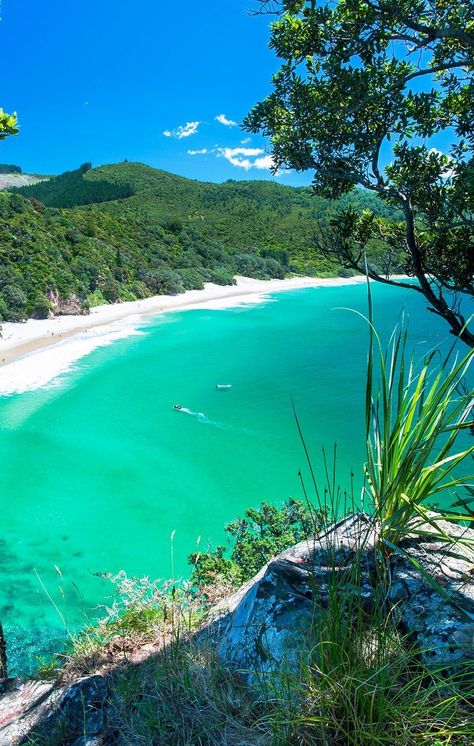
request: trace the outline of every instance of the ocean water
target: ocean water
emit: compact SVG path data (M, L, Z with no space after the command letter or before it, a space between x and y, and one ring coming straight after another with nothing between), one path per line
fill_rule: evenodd
M323 477L322 447L330 451L337 442L337 473L342 489L349 489L351 470L359 490L364 458L364 389L368 331L366 322L350 309L367 312L365 286L309 289L276 294L266 303L218 311L194 310L141 321L141 334L121 339L78 360L73 369L50 385L0 399L0 495L2 500L0 543L0 618L6 631L13 670L25 670L36 658L58 648L66 633L95 619L111 592L110 584L95 573L126 571L130 576L165 578L187 574L187 554L225 541L224 525L251 505L303 496L297 470L301 469L309 488L308 472L292 409L294 403L318 477ZM420 356L448 337L445 325L426 309L416 293L376 285L373 290L377 326L387 339L403 308L410 321L410 344ZM230 390L215 390L218 383L232 383Z

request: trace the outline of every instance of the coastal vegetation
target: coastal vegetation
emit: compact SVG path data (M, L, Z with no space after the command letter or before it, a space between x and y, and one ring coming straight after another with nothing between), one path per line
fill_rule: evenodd
M413 0L394 3L390 0L341 0L332 6L312 0L259 0L260 11L278 16L271 27L271 46L282 63L273 80L273 93L254 107L244 122L247 131L263 134L271 138L274 170L284 167L314 172L313 186L316 194L334 199L351 192L356 185L362 186L399 211L397 219L381 219L370 211L359 212L341 205L341 211L320 234L318 244L323 254L336 256L347 266L364 273L364 255L367 245L375 239L386 246L384 272L368 267L371 278L387 283L386 273L393 274L391 256L419 281L409 286L426 297L430 309L445 320L453 334L474 347L474 334L459 302L460 294L474 295L474 234L473 230L474 190L472 71L474 64L474 36L472 22L472 3L468 0L448 0L443 3ZM443 153L431 146L434 136L449 133L449 153Z
M234 520L225 527L231 549L230 558L225 557L226 545L218 545L214 551L193 553L189 557L189 562L192 568L190 583L200 588L217 584L228 583L235 586L250 580L269 560L280 552L318 532L327 522L328 508L317 510L299 500L290 498L280 507L264 502L257 508L248 508L243 517Z
M75 170L67 172L53 178L34 185L20 187L22 194L33 197L48 207L58 207L65 208L126 198L133 194L133 190L126 182L116 183L109 180L87 180L82 177L92 168L91 163L85 163Z
M314 244L313 237L318 226L327 225L336 208L333 201L313 197L310 189L286 187L272 182L244 181L219 184L197 182L140 164L125 162L93 169L87 163L75 171L0 195L0 315L2 320L20 320L30 316L41 318L61 310L61 303L72 300L76 312L86 311L92 305L138 299L157 294L172 294L203 287L203 283L233 284L236 273L262 279L281 278L290 273L327 276L346 273L340 262L328 260ZM344 198L358 213L369 207L381 216L390 214L392 210L368 193L360 190ZM383 258L377 241L372 243L369 259L371 266L382 266Z
M314 599L315 613L319 623L310 660L295 673L283 670L261 680L256 688L248 687L240 672L229 669L220 659L214 644L201 633L207 610L207 599L175 586L158 588L149 582L145 596L143 583L124 577L115 580L119 605L98 627L85 631L64 658L61 669L47 668L42 672L65 683L101 670L108 676L107 734L122 744L157 743L165 745L200 743L216 746L236 746L241 743L269 746L325 744L329 746L393 746L394 742L409 746L469 746L474 735L471 714L472 681L462 684L462 676L445 665L430 667L421 662L415 645L398 630L394 615L387 615L381 586L378 605L370 616L357 599L349 610L342 599L345 585L362 592L359 566L338 578L329 597L329 604L321 609ZM223 600L230 587L225 585L215 586L211 598ZM144 661L139 654L142 649L149 651Z

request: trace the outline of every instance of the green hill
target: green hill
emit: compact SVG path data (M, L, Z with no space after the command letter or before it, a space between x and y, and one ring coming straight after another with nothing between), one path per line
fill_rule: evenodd
M312 240L318 224L325 222L340 206L312 195L310 188L294 188L267 181L230 181L220 184L195 181L141 164L125 162L91 169L89 164L47 181L0 194L0 315L3 320L46 315L50 309L50 298L75 299L77 306L134 299L162 293L174 293L201 287L206 280L229 285L237 273L261 278L282 277L291 272L324 275L337 274L338 269L313 249ZM361 208L368 206L381 214L389 209L371 195L358 190L343 199Z

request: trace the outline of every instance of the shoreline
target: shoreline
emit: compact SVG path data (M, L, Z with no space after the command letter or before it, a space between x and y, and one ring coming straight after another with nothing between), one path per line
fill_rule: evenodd
M34 389L47 384L70 369L75 362L97 348L132 335L140 334L137 328L145 317L159 316L165 313L199 309L220 310L243 305L260 303L273 293L307 288L334 287L366 283L366 276L357 276L350 278L325 278L297 277L281 280L259 280L236 276L237 284L232 286L220 286L208 282L202 290L190 290L182 294L154 296L145 299L95 307L86 315L57 316L51 319L39 320L30 319L25 322L5 322L2 326L2 336L0 340L0 395L8 395Z

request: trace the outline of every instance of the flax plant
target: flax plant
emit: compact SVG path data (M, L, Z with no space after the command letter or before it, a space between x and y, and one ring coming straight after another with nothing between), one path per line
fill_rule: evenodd
M432 351L421 365L415 363L414 355L407 355L407 331L402 327L393 332L386 353L374 326L369 302L370 345L369 350L366 395L366 426L367 460L365 467L366 485L380 529L381 545L392 551L408 533L429 534L434 539L450 541L451 537L440 524L441 519L452 521L473 521L474 517L467 512L461 512L453 505L432 510L437 496L468 487L473 475L460 474L460 468L474 452L474 445L458 447L458 437L463 430L472 429L473 390L466 391L466 375L473 360L474 350L470 350L464 357L450 362L452 352L443 360L437 350Z

